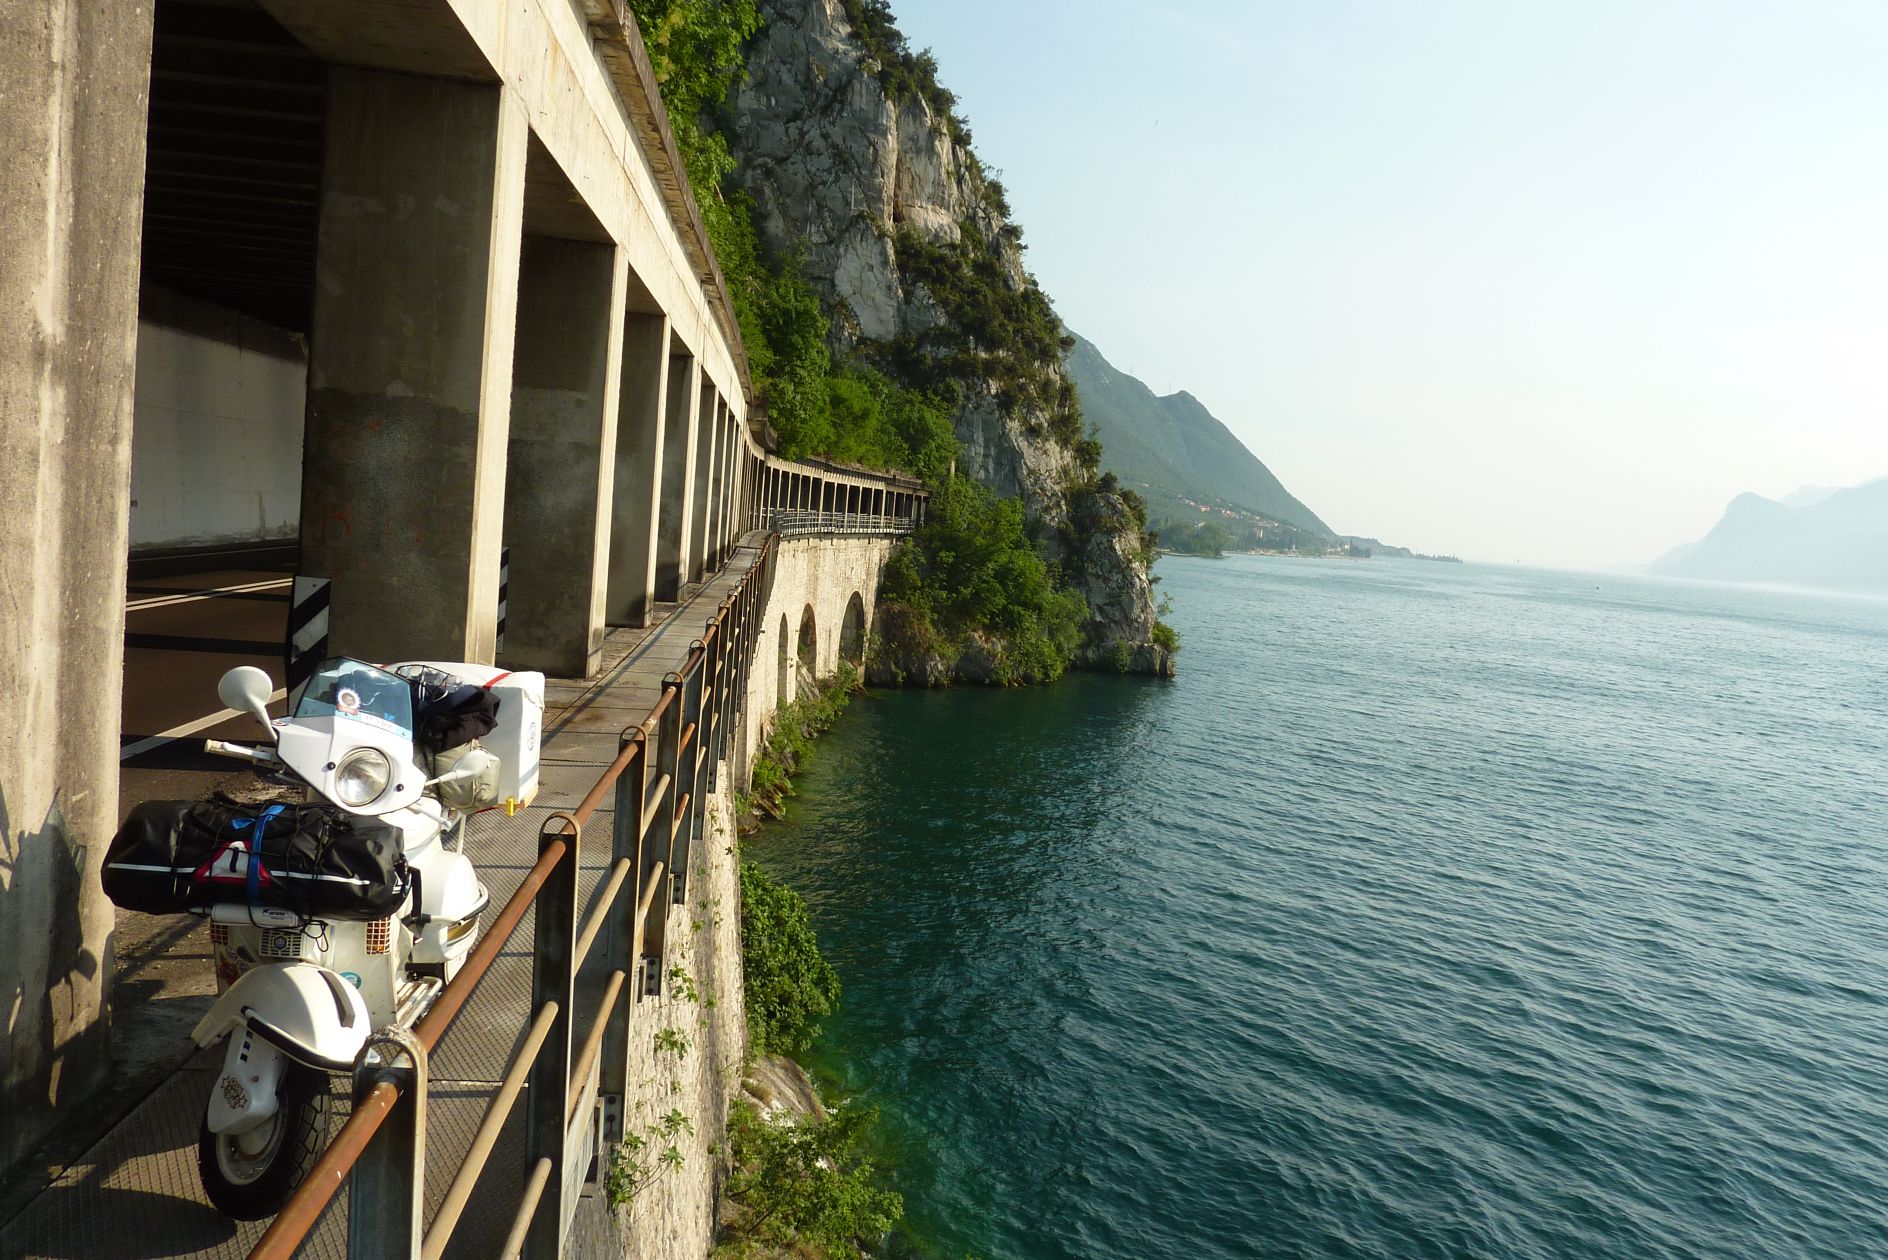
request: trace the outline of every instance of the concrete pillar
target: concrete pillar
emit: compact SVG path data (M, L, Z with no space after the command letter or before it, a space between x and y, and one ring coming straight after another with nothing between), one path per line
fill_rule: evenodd
M310 350L301 537L303 571L331 579L330 641L334 652L382 661L421 657L488 662L493 660L528 128L516 97L496 87L339 66L330 73L326 150Z
M695 497L698 403L701 378L694 357L686 352L671 353L667 389L658 538L656 592L658 601L677 601L681 587L691 580L694 553L691 547Z
M152 15L150 0L100 5L69 0L16 0L0 20L0 142L8 168L0 186L0 438L0 708L7 716L0 747L0 1169L12 1165L104 1080L108 1063L109 940L115 914L99 888L98 870L117 820L118 748L143 176Z
M725 551L726 532L725 527L727 504L731 488L727 476L728 430L726 401L717 391L712 420L714 436L710 466L710 495L707 528L706 567L712 571L720 568Z
M736 445L738 434L733 412L723 399L723 456L721 464L726 490L721 513L721 557L724 562L738 531L740 482L740 464Z
M719 464L724 486L719 515L720 555L724 560L733 536L735 501L738 490L737 467L733 450L734 432L732 414L724 398L722 403L721 439L723 452Z
M709 553L712 541L711 525L717 479L713 475L717 434L715 419L718 402L713 384L703 375L698 394L694 487L695 500L691 531L691 549L692 563L688 571L690 581L703 580L711 560Z
M628 256L612 245L529 235L523 243L506 479L505 540L511 550L504 663L557 676L587 677L599 664L603 638Z
M617 431L615 485L606 619L610 625L648 626L656 593L661 476L664 453L664 420L667 410L669 326L664 315L629 314L625 324Z
M733 429L730 410L724 396L719 403L720 417L718 427L719 452L716 465L719 486L715 527L717 542L715 553L717 567L724 563L732 537L733 502L736 489L733 461Z

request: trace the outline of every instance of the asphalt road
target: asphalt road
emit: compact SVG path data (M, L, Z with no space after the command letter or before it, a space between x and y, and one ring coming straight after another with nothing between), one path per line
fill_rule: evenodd
M187 733L183 730L225 709L215 692L218 680L229 669L242 663L264 668L280 686L284 670L282 651L293 571L285 561L278 567L224 568L131 578L128 583L121 738L120 814L142 800L202 797L227 779L247 777L241 764L202 752L205 737L253 742L262 735L252 718L239 715Z

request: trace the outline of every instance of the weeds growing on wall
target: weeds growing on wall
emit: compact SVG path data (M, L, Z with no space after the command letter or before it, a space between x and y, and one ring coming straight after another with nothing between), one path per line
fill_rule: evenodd
M757 809L777 818L784 815L784 799L792 793L791 776L807 755L817 737L833 725L859 689L862 680L856 665L842 659L834 676L819 683L802 677L799 696L776 712L773 727L754 764L750 791L736 803L738 815L747 816Z
M772 1053L792 1055L806 1051L819 1032L819 1020L833 1010L841 993L837 974L820 953L804 899L752 862L741 864L741 933L746 1011L751 1053L757 1056Z

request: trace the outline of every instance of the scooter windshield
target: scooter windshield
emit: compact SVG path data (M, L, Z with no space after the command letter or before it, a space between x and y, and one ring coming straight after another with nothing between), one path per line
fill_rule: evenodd
M390 672L350 658L335 658L324 662L296 693L293 710L295 718L338 718L357 721L412 741L414 732L411 688L407 681Z

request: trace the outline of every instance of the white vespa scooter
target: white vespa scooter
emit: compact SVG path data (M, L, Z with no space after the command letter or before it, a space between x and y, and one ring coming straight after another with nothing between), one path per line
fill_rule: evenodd
M411 684L406 677L358 660L328 660L291 699L291 716L269 719L270 678L261 669L240 666L224 676L217 691L225 706L255 715L273 735L273 748L206 741L207 751L252 762L350 814L396 826L407 872L408 894L397 912L373 921L327 921L250 900L210 905L211 933L220 997L192 1032L203 1048L228 1037L228 1049L199 1134L199 1170L206 1193L218 1210L241 1220L275 1213L315 1162L328 1136L329 1075L350 1072L371 1031L388 1025L412 1027L474 947L488 896L463 850L468 815L481 807L525 805L535 792L542 675L511 674L455 663L416 663L477 682L504 677L496 739L461 752L449 772L429 778L436 764L416 743ZM245 849L218 850L209 878L237 884L249 874Z

